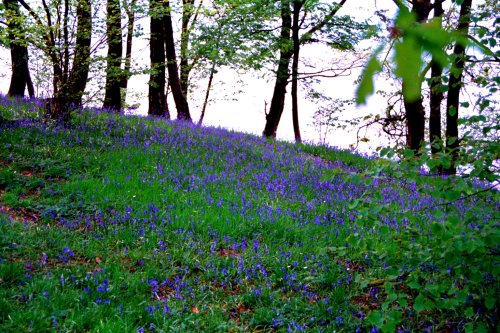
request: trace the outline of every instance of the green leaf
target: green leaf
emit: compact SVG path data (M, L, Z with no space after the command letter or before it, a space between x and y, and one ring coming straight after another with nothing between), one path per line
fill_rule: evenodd
M412 281L407 284L410 288L417 290L420 290L421 289L421 285L416 281Z
M485 300L485 304L486 308L490 310L494 307L496 302L496 298L495 297L488 296Z
M451 106L448 110L448 114L451 116L455 116L457 112L457 109L456 108L452 106L452 108Z
M366 104L367 97L374 93L374 84L373 82L375 74L379 73L382 69L381 63L378 59L378 57L383 48L381 44L374 52L371 56L366 65L361 76L360 82L356 91L356 102L359 106L361 104Z
M409 149L405 149L404 153L404 157L407 159L410 159L414 157L415 156L415 152L413 150Z
M413 307L415 311L420 312L424 311L425 310L430 310L434 308L432 301L427 298L420 293L415 299Z
M348 208L351 210L355 209L358 206L360 201L357 199L356 199L352 201L348 204Z
M395 74L403 79L403 94L411 101L417 100L421 95L421 84L420 71L422 67L422 63L421 56L422 50L416 39L411 36L406 36L401 40L395 43L395 53L394 60L396 64Z
M431 229L433 233L434 236L440 236L442 233L444 229L442 225L439 223L433 223L431 227Z
M457 141L457 137L450 137L447 141L448 145L452 145L453 144Z
M382 225L379 230L381 238L384 242L388 240L390 232L389 227L386 225Z
M370 313L367 317L368 322L375 326L380 327L382 326L384 321L383 317L381 313L377 311L373 311L375 312Z
M426 309L425 305L426 303L425 297L420 294L415 299L413 307L415 311L420 312Z

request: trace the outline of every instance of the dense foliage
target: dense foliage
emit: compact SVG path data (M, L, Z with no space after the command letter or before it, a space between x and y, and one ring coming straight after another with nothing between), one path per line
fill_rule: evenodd
M228 131L154 119L122 116L89 110L75 111L65 127L44 118L35 102L3 99L0 108L0 182L0 331L132 331L143 332L290 331L401 332L424 331L492 331L498 326L499 262L499 192L485 190L484 184L469 184L454 178L435 178L409 164L371 159L324 147L293 145Z

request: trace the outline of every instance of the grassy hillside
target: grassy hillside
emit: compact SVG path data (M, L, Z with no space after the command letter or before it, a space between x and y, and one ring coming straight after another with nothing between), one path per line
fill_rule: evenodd
M34 331L167 332L291 332L466 331L492 331L498 323L498 280L499 208L498 193L482 193L448 204L432 195L433 182L383 176L370 178L362 173L377 162L348 152L310 146L267 141L263 138L211 128L200 128L181 123L135 117L122 117L94 111L76 112L69 127L42 121L36 106L4 100L0 113L0 332Z

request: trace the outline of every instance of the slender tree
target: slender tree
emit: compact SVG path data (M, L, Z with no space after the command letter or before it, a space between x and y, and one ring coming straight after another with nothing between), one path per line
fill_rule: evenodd
M217 57L212 58L212 64L210 68L209 75L204 101L202 107L201 113L197 125L201 127L205 115L208 104L210 94L214 77L218 63ZM215 50L219 50L221 40L222 36L222 29L224 24L218 21L218 33L215 39Z
M121 69L122 55L123 51L122 46L121 9L119 0L107 0L106 34L107 38L108 49L106 61L107 61L105 95L103 104L103 108L109 109L118 112L121 110L122 106L121 90L123 73Z
M131 61L133 40L135 19L135 12L136 8L137 0L131 0L130 3L125 3L124 7L127 17L127 28L126 49L124 69L122 75L121 88L123 89L122 100L122 105L125 104L128 85L128 81L131 75Z
M407 146L417 154L421 145L425 138L425 111L421 89L421 82L419 92L415 97L408 94L403 94L403 100L405 109L405 113L407 125ZM432 4L430 0L418 0L413 2L412 11L416 16L416 19L418 23L426 22L432 8ZM408 85L413 83L409 83L407 79L403 79L402 84L403 92L406 90Z
M300 42L299 32L301 27L300 26L300 12L304 4L304 0L294 0L293 3L292 33L293 50L292 69L292 86L291 90L292 100L292 115L294 134L296 142L302 142L300 131L298 115L299 112L298 107L298 68L299 64Z
M165 90L165 65L164 28L163 18L164 16L162 0L150 0L150 54L151 68L149 84L149 92L148 96L149 102L149 107L148 114L156 116L160 116L170 118L170 114L167 114Z
M200 1L196 10L195 9L195 0L182 0L182 15L181 26L180 49L180 58L179 65L181 90L184 96L187 100L189 83L189 77L190 73L198 59L194 58L190 64L189 60L189 44L190 34L197 22L198 14L200 9L203 4L203 0Z
M92 13L91 0L80 0L76 1L75 24L70 24L70 13L73 8L69 0L49 4L54 7L49 6L46 1L42 1L43 18L23 0L18 0L34 20L36 25L36 33L41 33L41 41L35 41L36 45L43 51L50 60L53 70L53 96L50 111L51 116L65 121L69 120L71 108L82 104L82 99L87 83L90 64L92 25ZM70 28L76 25L76 32ZM74 35L74 44L70 41Z
M34 97L34 89L30 74L28 62L28 51L26 38L26 34L21 24L22 18L17 0L3 0L6 9L7 27L11 57L12 69L12 74L8 92L8 96L14 96L23 97L27 86L28 89L28 93L30 97Z
M277 129L284 107L286 91L286 87L288 83L289 73L288 71L290 60L293 54L293 48L290 42L290 36L292 25L292 17L290 7L290 0L283 0L280 2L281 22L281 28L279 44L280 50L280 55L278 63L278 68L276 74L276 79L269 111L266 117L266 124L263 132L263 136L275 138Z
M64 86L62 95L67 95L68 105L81 106L83 94L86 87L89 71L91 50L90 49L91 44L92 22L91 0L79 0L77 4L76 14L77 18L77 28L75 44L75 50L72 68L69 74L68 84Z
M465 62L465 44L457 42L454 47L453 54L453 59L449 77L449 87L447 96L446 115L446 150L452 156L450 166L444 169L444 174L455 174L457 170L455 165L458 155L459 142L458 119L460 100L460 92L463 85L462 81ZM464 0L461 5L460 9L458 30L465 35L468 34L471 18L471 14L472 0Z
M281 33L279 42L280 50L280 57L278 65L277 77L269 112L266 118L266 123L263 135L269 137L275 137L277 128L283 111L286 91L286 87L289 81L289 74L288 69L291 58L293 58L292 63L292 115L295 138L298 143L301 139L298 116L298 70L300 49L301 45L314 41L313 36L321 32L323 28L328 27L327 30L338 29L338 26L334 27L327 26L330 24L340 8L345 4L347 0L342 0L338 3L331 4L328 11L322 18L314 22L309 22L307 31L300 37L299 34L307 14L307 10L300 19L301 10L305 9L306 1L301 0L281 1L281 14L282 20ZM331 42L332 46L341 48L346 47ZM293 5L293 15L290 9L290 5ZM353 40L357 37L352 36Z
M431 64L430 92L429 107L430 105L429 128L429 140L431 143L431 152L435 157L442 149L441 106L444 96L442 81L443 68L434 55ZM445 0L436 0L434 4L434 18L442 28L442 17L444 13L442 4Z
M187 100L183 93L179 76L179 71L177 63L177 58L176 54L172 23L170 0L164 1L165 16L163 16L164 36L165 47L166 51L168 75L169 79L169 84L171 88L178 115L178 119L191 122L192 121Z

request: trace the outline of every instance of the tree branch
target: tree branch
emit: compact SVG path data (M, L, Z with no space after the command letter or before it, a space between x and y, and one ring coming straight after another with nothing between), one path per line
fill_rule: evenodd
M331 11L323 18L323 20L308 30L300 39L300 44L302 44L308 41L312 35L324 27L336 14L340 8L344 5L347 0L342 0L337 6L333 7Z

